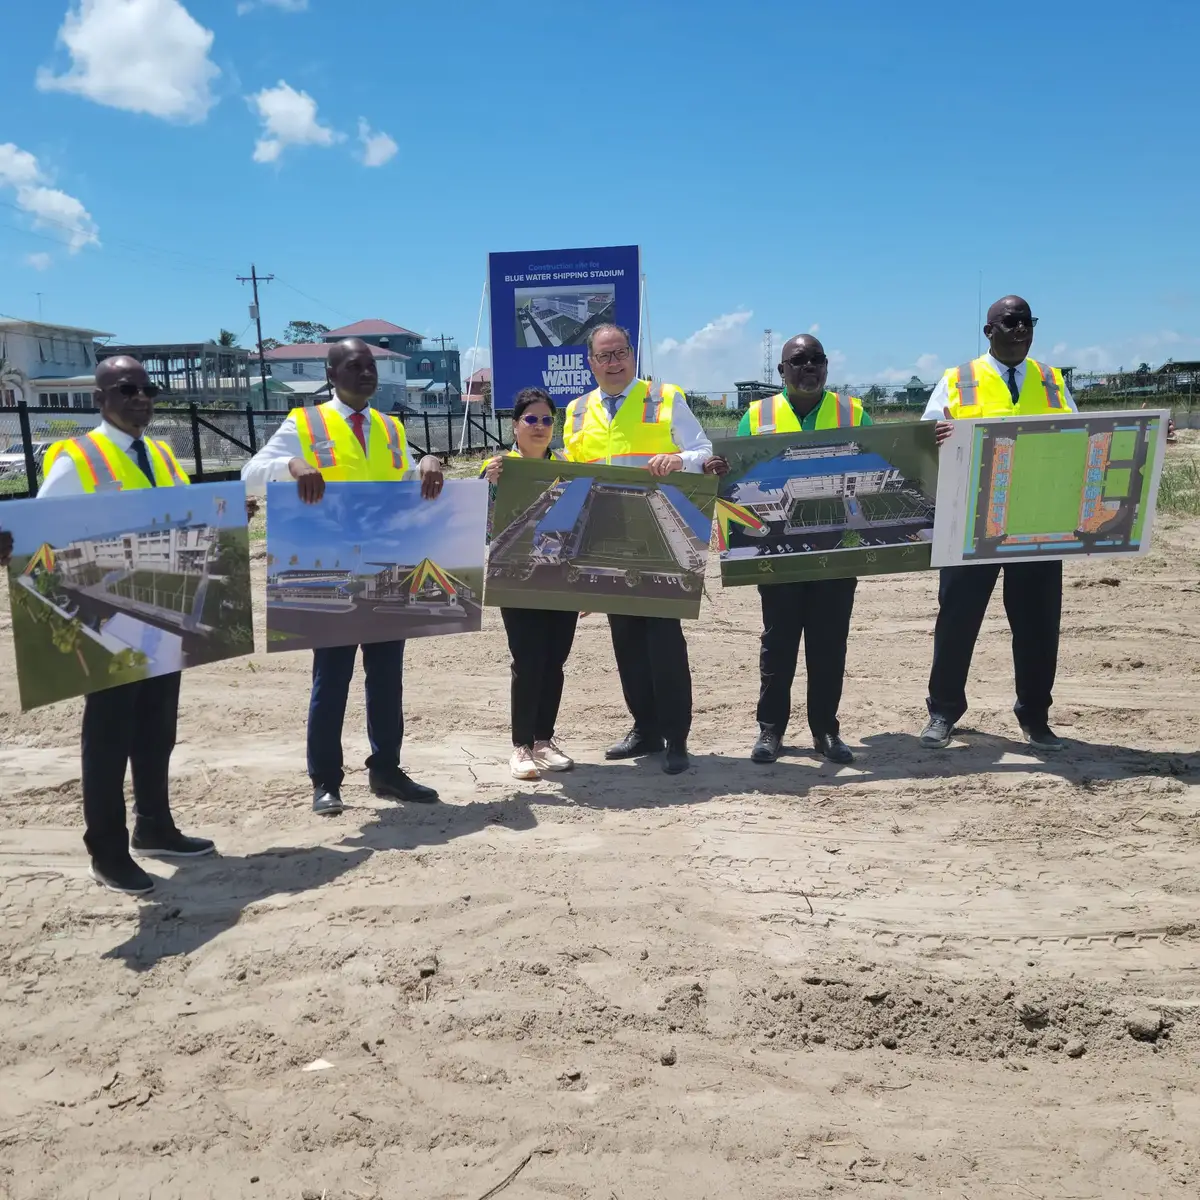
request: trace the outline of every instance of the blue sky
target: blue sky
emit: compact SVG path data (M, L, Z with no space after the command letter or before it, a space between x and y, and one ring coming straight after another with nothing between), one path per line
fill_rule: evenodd
M415 563L426 557L448 569L483 565L488 487L483 481L451 481L436 500L422 500L419 483L340 483L329 486L322 501L314 506L302 504L292 483L269 484L267 548L280 568L286 568L295 554L299 567L312 567L318 559L326 569L340 562L342 569L359 570L359 556L353 547L361 547L361 563Z
M31 554L46 542L58 548L74 540L101 538L150 526L153 522L180 521L192 512L192 523L206 522L221 528L245 527L244 491L240 483L193 484L184 494L176 489L142 489L125 492L99 492L89 496L35 499L9 502L4 509L4 528L13 533L15 555ZM218 510L217 501L224 501L224 512Z
M444 0L435 8L388 0L44 0L7 6L0 96L0 313L44 317L113 331L121 341L192 340L247 328L248 289L234 281L252 262L278 279L262 292L268 335L295 317L334 325L373 316L472 345L488 251L640 243L647 276L655 375L690 387L719 389L760 370L763 328L786 335L816 327L831 354L833 382L928 378L976 352L979 272L985 303L1012 290L1026 295L1040 319L1035 354L1094 370L1200 356L1199 108L1187 49L1200 41L1200 6L1193 0L1157 0L1147 5L1075 0L1002 8L944 0L844 0L840 3L619 0L605 5Z

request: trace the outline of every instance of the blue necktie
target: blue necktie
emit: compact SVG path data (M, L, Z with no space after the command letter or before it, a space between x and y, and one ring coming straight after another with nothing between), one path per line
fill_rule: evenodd
M142 439L133 439L131 447L134 451L138 465L147 478L152 488L157 486L145 444Z
M1016 382L1016 367L1008 367L1008 374L1007 383L1014 406L1019 403L1019 389Z
M603 394L603 401L606 409L611 420L615 419L617 408L622 398L621 396L611 396L607 394Z

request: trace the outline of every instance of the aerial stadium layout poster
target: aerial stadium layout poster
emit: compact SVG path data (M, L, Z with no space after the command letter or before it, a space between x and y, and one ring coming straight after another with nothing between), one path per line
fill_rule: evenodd
M933 566L1030 561L1086 556L1138 555L1148 552L1165 446L1168 412L1140 410L1015 418L955 421L951 437L943 446L937 498L939 518L933 542Z
M180 488L152 488L8 502L3 509L4 526L13 534L13 551L8 570L19 695L24 710L135 681L254 652L245 493L240 482L203 484Z
M488 488L483 480L451 480L436 499L423 499L419 482L329 482L321 501L310 506L301 502L293 482L267 485L267 652L354 645L480 630Z
M485 601L488 605L695 619L699 614L716 494L716 477L680 471L661 478L635 468L514 458L506 461L496 492L492 538L488 558Z
M850 428L715 440L713 453L726 459L731 469L722 479L716 510L717 538L723 586L772 584L928 569L934 522L938 461L933 423L890 423Z

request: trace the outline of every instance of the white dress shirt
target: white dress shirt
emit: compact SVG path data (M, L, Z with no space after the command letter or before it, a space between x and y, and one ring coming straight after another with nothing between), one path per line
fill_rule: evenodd
M671 437L681 457L684 471L702 473L704 464L712 455L712 443L703 430L699 422L681 396L677 396L672 404ZM605 421L610 424L613 416L618 412L630 392L640 381L635 378L618 396L612 397L600 389Z
M64 451L57 456L37 493L38 498L50 497L77 496L86 494L76 463L69 453ZM134 438L102 419L96 427L96 431L110 440L136 462L136 458L131 449ZM83 437L87 430L78 435Z
M290 413L283 423L262 448L244 466L241 473L247 496L264 497L268 482L284 482L292 479L288 465L292 459L304 457L295 420ZM331 402L336 412L348 421L351 414L356 411L336 396ZM364 439L368 448L373 434L373 424L369 417L370 405L362 410L366 419L363 426ZM404 475L405 480L420 479L419 467L412 466Z
M948 402L949 386L944 375L934 389L921 420L944 420L944 410ZM997 360L989 352L985 357L990 365L997 371L1003 381L1007 384L1009 367ZM1027 369L1028 358L1015 367L1015 382L1019 393L1023 385ZM1067 409L1077 413L1077 407L1064 382L1064 399Z

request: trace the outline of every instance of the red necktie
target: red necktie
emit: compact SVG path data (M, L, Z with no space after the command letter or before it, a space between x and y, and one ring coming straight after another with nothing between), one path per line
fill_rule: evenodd
M349 421L353 431L365 454L366 450L364 427L365 415L361 412L352 412L349 417Z

